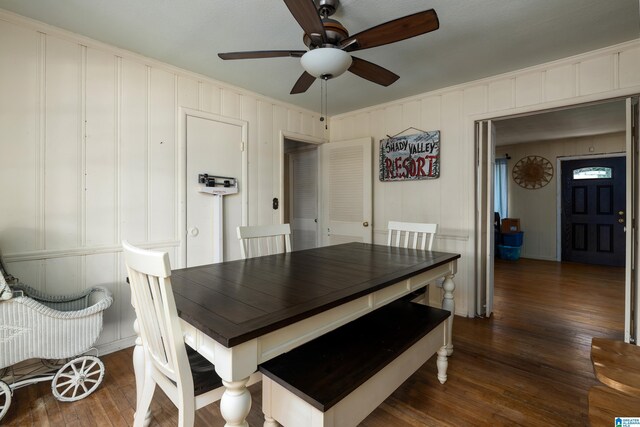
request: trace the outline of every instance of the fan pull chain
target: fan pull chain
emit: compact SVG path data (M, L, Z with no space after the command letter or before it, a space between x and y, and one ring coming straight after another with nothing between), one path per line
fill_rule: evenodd
M326 117L328 117L328 78L325 78L325 99L324 104L325 108L324 115ZM325 120L325 130L329 129L328 128L328 120L329 119Z
M327 91L328 93L328 77L320 77L321 84L320 89L321 87L321 102L320 115L321 113L320 121L325 123L325 129L328 129L328 122L324 120L328 114L327 109L328 111Z
M321 78L320 81L320 93L321 91L320 98L321 102L320 111L321 116L320 119L321 122L324 122L325 119L324 114L324 96L323 98L325 80Z

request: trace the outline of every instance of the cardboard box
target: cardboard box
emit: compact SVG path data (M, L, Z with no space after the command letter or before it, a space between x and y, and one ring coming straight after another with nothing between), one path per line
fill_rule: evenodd
M520 229L520 219L518 218L503 218L501 224L501 232L504 233L510 233L522 231Z

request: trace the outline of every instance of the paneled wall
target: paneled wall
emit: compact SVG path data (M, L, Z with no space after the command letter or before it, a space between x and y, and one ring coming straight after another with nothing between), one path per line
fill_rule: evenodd
M106 313L105 329L100 339L102 350L109 351L131 344L133 316L119 246L123 238L133 243L168 251L174 265L180 266L179 247L184 234L179 228L179 107L186 107L248 122L249 183L242 184L249 197L249 224L267 224L279 221L278 212L271 209L271 198L280 196L280 131L318 138L325 137L317 115L234 87L5 12L0 11L0 192L0 247L8 264L9 271L26 283L54 294L65 294L96 285L110 287L116 302Z
M167 251L177 267L181 242L179 192L180 126L179 107L186 107L248 122L249 181L247 185L250 224L278 223L279 213L271 209L271 198L280 196L280 138L283 131L316 139L326 137L316 114L143 57L0 10L0 202L0 245L11 272L22 280L48 292L62 294L97 285L109 286L116 298L114 305L106 314L105 330L99 343L105 352L131 344L133 318L119 246L121 239ZM436 249L461 253L456 291L457 313L468 314L473 296L475 228L474 204L475 172L473 121L640 92L640 42L636 41L591 53L334 117L330 121L331 141L374 136L374 173L377 177L378 141L412 126L423 130L442 130L441 177L431 181L374 183L374 241L383 242L388 219L440 223Z
M376 180L374 184L374 229L376 242L383 242L388 220L434 222L440 225L436 249L462 253L456 280L456 313L473 315L475 292L475 223L476 149L474 139L474 121L621 96L640 93L640 39L586 54L440 90L332 117L329 136L332 142L373 135L374 169L378 168L379 154L379 140L409 127L441 131L441 175L439 179L413 182L380 182Z
M522 229L525 233L521 256L527 258L550 260L557 260L557 202L558 190L557 181L559 177L557 158L585 155L595 155L613 153L624 153L626 149L625 142L625 133L612 133L614 134L599 135L508 145L496 147L496 158L501 157L508 153L511 159L507 161L508 167L508 186L507 184L509 217L520 218ZM516 184L511 173L514 165L521 159L530 155L541 156L549 160L554 168L554 175L546 186L535 190L525 189Z

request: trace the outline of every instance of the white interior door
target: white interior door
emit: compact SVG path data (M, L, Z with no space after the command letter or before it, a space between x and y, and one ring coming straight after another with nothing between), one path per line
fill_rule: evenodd
M318 149L314 146L313 148L295 152L289 154L290 188L290 223L292 231L292 250L300 250L318 247Z
M242 193L246 191L243 180L243 150L242 127L237 125L211 119L191 116L186 117L186 232L186 263L187 267L213 263L222 249L222 260L231 260L240 258L240 250L236 235L236 227L242 224L243 211ZM215 196L199 192L198 175L205 173L216 176L238 178L239 193L223 197L223 218L219 218L215 208ZM219 240L214 231L216 222L222 220L223 238L223 248L216 244Z
M360 242L371 243L373 235L372 212L372 159L371 138L359 138L359 139L329 143L321 145L322 185L322 240L324 245L332 245L356 241Z
M626 246L625 279L625 314L624 337L625 342L633 342L639 345L640 341L639 327L640 323L640 293L637 285L640 282L638 264L640 260L638 248L638 227L640 208L640 201L638 196L640 185L638 162L640 116L638 98L628 98L626 102L627 110L626 120L627 124L626 137L627 148L626 185L627 192L626 197Z
M490 121L484 121L476 123L477 164L476 195L476 275L477 279L476 294L476 315L489 317L493 311L495 239L493 226L494 216L494 179L495 157L495 125Z
M485 225L487 232L486 263L487 261L486 274L486 299L485 316L490 317L493 310L494 288L494 271L495 249L494 217L495 207L494 193L495 151L495 141L496 135L495 126L492 121L486 121L487 131L486 151L487 155L487 168L486 179L487 197L486 204L487 208Z

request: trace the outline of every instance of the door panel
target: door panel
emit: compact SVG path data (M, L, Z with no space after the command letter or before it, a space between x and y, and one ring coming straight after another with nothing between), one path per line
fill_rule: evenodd
M476 291L476 315L490 317L493 309L494 283L495 238L494 229L495 211L494 188L495 146L496 133L495 124L491 121L476 122L477 171L476 184L476 226L477 230L476 239L477 248L476 271L477 278Z
M231 260L240 258L240 251L236 233L237 226L242 225L242 192L247 190L242 181L243 171L242 148L242 127L228 123L187 115L186 195L187 255L187 267L213 263L216 259ZM239 193L225 196L222 201L223 205L223 248L218 247L219 237L215 235L215 223L220 220L215 206L217 196L199 192L198 174L207 173L214 176L233 177L239 179ZM217 257L222 249L222 257Z
M625 157L602 158L562 161L562 261L618 266L625 266L625 241L626 201L625 197L626 163Z
M637 346L640 342L640 311L640 293L638 288L639 278L638 226L640 207L640 199L638 189L640 185L640 181L638 153L640 141L640 111L638 97L626 99L626 136L627 170L626 178L627 188L626 196L627 204L627 219L625 286L625 303L624 310L625 314L624 335L625 342L634 342Z
M487 267L486 272L487 276L486 281L486 299L485 316L490 317L493 310L494 284L495 252L495 233L493 232L495 207L494 192L495 151L496 132L494 123L489 120L486 123L487 152L486 150L487 164L487 179L486 183L487 193L487 209L485 225L487 232Z
M372 161L371 138L361 138L354 140L329 143L321 145L322 166L323 210L323 224L322 233L324 246L355 241L372 243Z
M317 148L290 153L290 183L291 187L290 192L291 208L292 250L300 250L318 247L317 231L318 205L318 155Z

